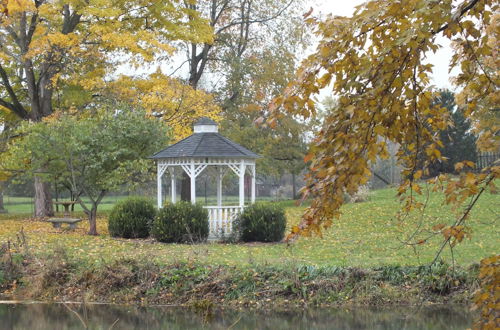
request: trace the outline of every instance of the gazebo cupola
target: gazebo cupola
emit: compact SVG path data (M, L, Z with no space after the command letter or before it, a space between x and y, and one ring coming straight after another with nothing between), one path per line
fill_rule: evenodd
M176 179L184 171L190 178L191 203L196 203L196 178L209 167L213 169L216 176L217 188L217 206L205 206L209 212L210 236L215 236L222 230L226 233L232 229L232 221L235 217L244 207L245 198L244 179L247 172L251 178L251 194L250 199L251 203L255 203L255 162L260 156L253 152L219 134L217 123L208 118L201 118L194 125L194 133L188 137L160 151L151 157L157 161L157 198L158 208L162 207L163 203L162 188L162 176L168 171L171 181L171 202L176 203ZM232 206L222 206L222 179L228 170L232 170L239 179L239 204Z

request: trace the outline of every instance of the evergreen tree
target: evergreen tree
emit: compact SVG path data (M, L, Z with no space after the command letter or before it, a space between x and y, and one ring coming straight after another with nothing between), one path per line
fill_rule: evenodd
M430 166L429 171L430 176L435 176L441 173L455 173L454 164L465 160L477 162L476 138L472 133L470 123L464 116L463 109L457 107L455 102L454 95L450 90L442 90L437 101L450 112L453 125L441 132L441 140L444 146L440 150L442 155L448 159L441 162L435 162Z

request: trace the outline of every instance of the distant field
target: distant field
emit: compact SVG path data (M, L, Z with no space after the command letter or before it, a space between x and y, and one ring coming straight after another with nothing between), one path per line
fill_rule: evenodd
M33 214L33 199L28 197L14 197L4 196L4 206L10 214ZM119 196L113 196L109 197L105 197L99 207L99 210L110 210L116 202L125 197ZM75 204L75 212L81 212L82 210L81 205ZM59 206L61 213L64 208L61 206ZM66 200L65 198L61 200Z
M33 199L29 197L16 197L4 196L4 205L9 214L33 214ZM106 196L98 207L99 211L109 211L117 201L126 198L126 196ZM203 197L198 197L198 202L204 205L216 205L216 196L211 196L206 199ZM238 205L238 197L234 196L226 196L223 201L223 205ZM83 210L79 204L75 204L75 212L82 212ZM266 201L273 200L273 198L267 197L258 198L259 201ZM62 212L64 208L60 205L58 209ZM68 199L59 199L63 201ZM155 199L153 203L157 203ZM88 202L85 198L84 200Z
M21 220L24 216L20 214L0 214L0 244L9 239L15 239L17 233L22 229L27 235L30 248L36 253L46 253L53 248L62 247L67 251L69 256L82 262L95 263L126 257L154 259L160 263L166 263L178 261L191 261L215 265L220 264L246 267L255 264L269 264L278 265L289 264L328 265L372 267L382 265L415 265L429 263L433 258L442 237L436 236L433 240L414 249L402 243L420 223L428 228L434 224L443 222L455 216L450 209L442 204L442 196L436 193L432 196L425 214L408 217L401 223L395 217L399 206L393 189L373 191L368 202L344 205L342 219L334 221L333 227L323 233L323 238L313 237L304 237L289 245L284 243L272 244L201 244L197 245L163 244L148 240L134 240L116 239L109 236L107 230L106 212L102 212L98 222L99 237L86 236L87 222L83 222L75 232L53 229L49 224L37 221ZM500 195L492 195L488 193L482 197L468 221L472 234L472 239L467 239L456 248L454 254L458 264L466 265L477 262L482 258L500 252L500 230L496 221L500 212ZM297 224L305 207L295 206L293 201L282 202L286 209L289 225ZM110 197L102 206L101 210L108 210L112 205L114 197ZM443 255L444 259L451 262L451 255L448 248Z

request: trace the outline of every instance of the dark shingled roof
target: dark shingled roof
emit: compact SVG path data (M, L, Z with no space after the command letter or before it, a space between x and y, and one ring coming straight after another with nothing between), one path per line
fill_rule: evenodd
M160 151L152 156L153 159L168 158L195 157L212 157L235 158L260 158L259 155L228 139L217 133L196 133ZM204 121L203 125L211 125L205 123L204 119L202 119L194 125L199 125L200 121Z
M194 124L195 126L200 125L217 125L217 123L209 118L205 117L202 117Z

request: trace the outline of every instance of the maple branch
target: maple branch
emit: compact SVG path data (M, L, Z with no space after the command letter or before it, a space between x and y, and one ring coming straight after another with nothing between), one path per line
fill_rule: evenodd
M476 5L480 0L472 0L468 5L464 6L462 5L466 2L463 2L459 7L464 7L459 11L455 12L452 16L452 20L458 21L462 16ZM448 28L450 23L446 23L437 30L434 32L432 32L433 35L437 34L441 32L442 32Z
M1 104L5 107L9 108L11 110L15 113L20 117L24 119L29 118L29 114L19 101L11 85L7 73L0 63L0 77L2 78L3 84L13 102L12 104L0 99L2 102Z
M216 35L233 26L244 24L264 23L272 20L277 18L277 17L281 16L281 14L290 7L294 0L292 0L289 2L274 15L265 18L250 20L249 19L245 20L238 21L232 22L222 27L215 32Z
M80 21L81 15L76 13L75 10L72 14L67 3L63 8L64 18L62 31L60 31L64 34L68 34L74 31L74 30Z
M482 63L480 62L478 57L477 56L476 52L470 42L466 36L464 36L464 38L465 42L471 53L473 59L477 64L484 74L491 85L492 84L494 86L498 84L495 84L490 76L487 72ZM462 30L462 34L463 32L463 28L461 24L459 24L459 25Z
M479 198L484 192L487 188L490 182L491 182L495 179L495 175L491 175L489 179L487 180L485 184L476 195L466 209L464 213L455 223L453 227L455 227L461 225L467 218L469 214L477 202ZM442 244L435 257L431 264L435 264L442 252L453 236L449 235Z

